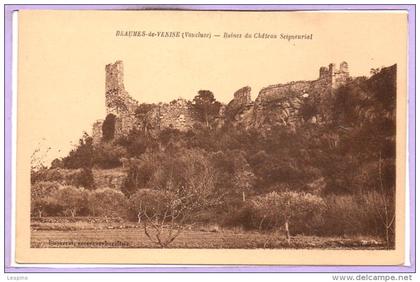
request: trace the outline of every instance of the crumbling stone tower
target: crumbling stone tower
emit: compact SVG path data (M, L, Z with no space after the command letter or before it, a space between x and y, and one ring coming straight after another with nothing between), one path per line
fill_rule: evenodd
M135 112L138 106L138 102L131 97L125 89L124 84L124 69L122 61L117 61L113 64L108 64L105 68L106 72L105 91L105 99L107 118L104 120L115 120L115 127L114 138L128 133L130 129L132 129L135 123ZM110 118L112 114L113 118Z
M117 61L113 64L107 64L105 67L106 75L106 79L105 83L106 89L107 92L114 89L119 89L124 90L124 69L123 62L119 60L120 61Z
M116 61L115 63L106 65L105 70L105 96L106 116L105 120L99 120L94 123L92 132L94 142L97 143L104 139L105 136L107 140L109 140L116 138L128 133L135 125L135 112L138 106L138 102L131 97L125 89L124 82L124 67L122 61Z
M336 89L347 82L350 77L348 67L348 63L344 61L343 61L340 65L338 69L337 69L335 64L331 63L328 67L321 67L319 73L319 79L327 80L329 84L330 84L332 89Z

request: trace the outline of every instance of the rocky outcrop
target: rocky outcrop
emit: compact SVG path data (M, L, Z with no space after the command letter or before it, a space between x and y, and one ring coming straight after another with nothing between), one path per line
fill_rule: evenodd
M110 169L106 170L100 169L93 169L93 175L96 189L109 188L120 190L122 186L127 174L125 170L118 168L114 169Z
M234 98L226 107L224 111L224 115L226 120L237 125L241 125L247 128L252 125L254 117L253 116L253 110L254 104L251 98L251 88L247 86L237 90L234 94Z
M299 115L299 111L305 99L310 95L311 85L311 81L299 81L297 82L293 82L286 84L280 84L267 87L261 90L255 102L254 109L254 127L262 129L270 129L276 126L284 126L293 129L302 121Z
M250 98L250 88L246 87L242 88L235 92L234 98L228 105L226 111L226 118L235 125L247 128L255 128L263 130L269 130L276 126L283 126L293 130L298 126L304 122L322 122L325 118L323 106L330 97L333 91L349 81L348 63L342 62L338 70L333 63L326 67L321 67L319 73L319 79L311 81L294 81L289 83L272 85L264 88L260 91L254 103ZM308 105L319 105L316 111L311 112Z

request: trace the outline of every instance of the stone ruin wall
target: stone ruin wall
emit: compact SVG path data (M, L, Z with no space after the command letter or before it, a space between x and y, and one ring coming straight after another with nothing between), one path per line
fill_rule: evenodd
M285 84L279 84L266 87L261 90L256 100L256 103L264 103L290 96L301 97L308 95L315 90L325 92L327 92L337 88L347 82L349 78L348 64L346 62L342 62L339 69L336 69L335 64L330 64L329 67L321 67L319 73L319 79L312 81L295 81Z
M347 62L342 62L338 70L333 63L327 67L321 67L319 71L319 76L317 80L311 81L294 81L289 83L273 85L266 87L261 90L252 107L248 106L253 103L246 98L241 98L234 95L234 99L227 105L232 110L239 105L246 104L247 106L242 106L242 110L236 110L238 113L234 119L238 125L246 124L246 127L262 128L266 127L270 128L274 125L279 125L288 127L292 129L304 122L300 114L300 109L306 99L312 99L322 105L325 99L328 99L332 94L333 90L346 83L350 79L348 68ZM320 116L314 116L309 122L318 122L324 118ZM243 93L243 89L250 93L250 87L238 90L237 93ZM247 103L241 103L242 99L246 99Z
M238 125L248 128L264 128L265 126L280 125L289 127L293 129L303 121L298 112L306 99L315 97L321 104L323 99L327 99L333 90L347 82L350 77L347 62L342 62L337 70L333 63L326 67L321 67L319 71L319 79L312 81L296 81L284 84L271 85L262 89L254 102L251 98L251 88L247 86L235 91L233 100L227 105L222 107L219 119L221 125L226 118ZM121 61L106 65L106 113L116 115L115 137L123 135L136 126L135 111L139 103L132 98L125 89L123 79L124 74L123 65ZM154 128L174 128L182 131L190 129L196 121L191 108L191 103L183 99L178 99L168 103L160 103L152 110L149 116ZM94 142L100 142L102 135L102 119L93 124L93 136ZM320 121L320 117L313 117L312 122Z
M106 79L105 80L105 103L107 115L113 114L116 117L114 137L117 138L126 134L132 129L137 126L137 121L135 116L135 112L139 104L136 100L131 97L125 89L124 82L124 70L122 61L116 61L115 63L106 65L105 70ZM168 103L159 103L148 115L150 123L153 127L161 129L166 128L172 128L180 130L187 130L191 128L195 122L190 103L186 100L182 99L178 99ZM104 120L98 120L93 124L92 131L92 135L94 143L99 143L102 139L102 127Z
M102 129L103 121L105 120L100 119L102 120L97 120L92 126L92 135L93 143L97 144L100 143L100 142L102 138Z
M159 128L170 128L177 129L181 131L185 131L192 128L194 123L196 122L192 111L190 102L184 99L178 99L168 103L170 104L165 103L159 104L157 109L159 117Z

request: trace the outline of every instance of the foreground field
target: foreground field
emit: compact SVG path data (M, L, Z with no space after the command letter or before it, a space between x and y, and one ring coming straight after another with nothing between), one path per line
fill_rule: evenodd
M289 245L283 235L276 233L258 233L260 232L226 229L219 229L208 227L199 227L194 228L188 228L181 233L170 246L170 248L237 248L244 249L267 248L324 249L384 249L384 243L375 238L362 237L352 238L305 236L293 236ZM159 248L156 244L150 241L145 235L141 226L129 224L114 224L77 222L75 223L34 223L31 227L31 247L36 248Z

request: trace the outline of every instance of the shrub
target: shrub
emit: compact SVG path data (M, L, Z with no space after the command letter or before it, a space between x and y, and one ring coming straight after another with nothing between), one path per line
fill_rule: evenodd
M62 209L66 215L70 215L74 217L80 213L87 210L88 204L88 193L85 189L81 188L80 189L73 186L63 186L57 191L56 196L57 203Z
M355 195L331 195L326 197L327 211L325 214L323 231L321 235L338 235L342 236L347 235L369 235L384 236L383 231L381 211L380 210L382 205L380 195L376 192L369 192L357 196Z
M300 114L303 118L306 121L314 116L316 116L320 112L318 106L320 104L311 97L304 100L304 102L301 107L299 112Z
M290 233L301 233L305 232L309 233L313 232L314 228L321 227L321 221L323 213L325 212L326 206L322 198L318 196L309 193L288 191L279 193L273 192L253 198L249 204L245 208L242 212L248 217L249 225L255 228L262 229L275 229L284 226L286 237L290 240Z
M92 167L93 163L94 150L93 143L93 139L85 132L83 136L79 141L79 145L69 153L70 154L63 159L63 164L65 168L71 168L71 169L87 167Z
M116 116L112 114L108 114L105 119L105 120L102 125L103 139L104 141L108 141L113 139L114 137L116 120Z
M88 189L94 189L95 187L94 177L91 168L83 168L76 176L73 182L73 184L77 187L82 187Z
M51 162L51 168L64 168L64 164L62 159L56 158Z
M124 147L116 145L109 143L102 143L98 145L95 145L94 150L94 161L93 159L94 164L103 169L108 169L118 167L122 165L121 158L126 157L127 153Z
M59 211L59 207L55 196L60 186L59 182L44 181L40 181L31 185L31 215L32 217L36 216L41 217L45 215L56 215Z
M43 169L36 171L31 172L31 181L32 185L38 182L56 182L62 185L69 185L91 189L95 188L94 177L91 168L86 167L81 169L62 169L58 168L52 169Z
M122 192L114 189L108 188L97 190L91 192L88 197L89 207L90 214L94 216L121 217L125 217L126 213L127 204L127 200Z
M135 193L138 189L142 189L146 188L153 175L157 170L157 162L154 155L145 155L140 159L135 162L131 162L129 168L127 175L124 181L121 189L124 194L128 197Z
M63 176L58 169L53 169L41 168L43 169L35 170L37 171L33 170L31 172L31 184L33 184L41 181L43 182L48 181L46 182L52 181L59 182L63 181Z
M254 202L250 200L243 203L241 200L241 205L235 209L231 209L231 214L225 219L224 224L225 225L233 227L234 226L240 226L246 230L259 229L263 229L260 224L262 219L258 213L257 215L257 208Z

